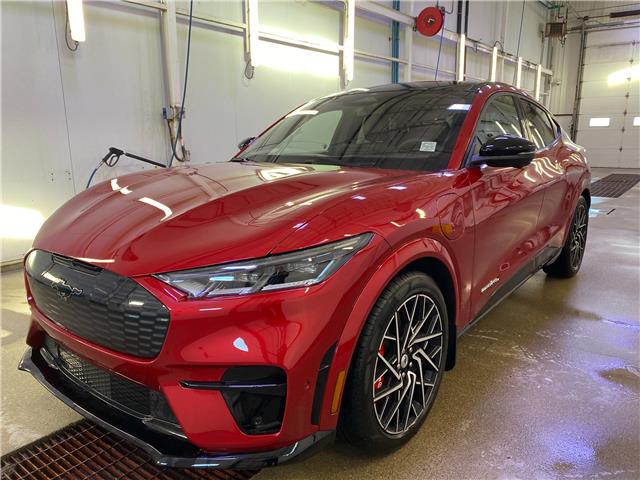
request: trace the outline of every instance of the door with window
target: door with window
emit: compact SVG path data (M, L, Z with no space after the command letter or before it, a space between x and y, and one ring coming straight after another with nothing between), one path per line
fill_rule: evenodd
M522 168L481 166L469 168L476 226L476 243L472 292L472 309L476 315L492 305L492 300L501 296L500 289L508 289L513 282L518 283L518 275L533 257L538 244L537 222L544 195L544 181L539 171L538 161ZM497 94L492 97L482 111L475 130L471 154L477 154L481 146L493 137L508 134L523 137L527 136L520 115L517 97L510 94Z
M559 127L541 107L523 98L520 98L525 134L537 147L536 155L532 163L537 180L544 188L544 197L538 220L538 229L539 239L542 244L550 243L555 247L562 246L566 224L566 212L571 206L572 190L568 183L565 169L572 151L567 148L559 141L561 133Z

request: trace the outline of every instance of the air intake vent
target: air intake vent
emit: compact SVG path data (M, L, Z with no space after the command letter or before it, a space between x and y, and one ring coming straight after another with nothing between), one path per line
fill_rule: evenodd
M244 433L251 435L277 433L281 428L286 400L286 373L278 367L265 367L261 366L249 367L232 367L226 370L222 380L221 388L223 396L237 424Z
M45 337L44 345L56 367L74 384L68 386L74 388L81 388L109 404L131 415L141 419L154 418L174 425L174 430L179 431L179 425L165 398L161 393L100 368L86 361L67 349L59 345L49 337Z

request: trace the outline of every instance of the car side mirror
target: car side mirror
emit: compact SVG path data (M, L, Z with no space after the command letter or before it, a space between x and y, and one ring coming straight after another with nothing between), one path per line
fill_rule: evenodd
M536 147L534 143L527 139L513 135L498 135L488 140L480 149L479 153L472 158L471 165L477 166L485 164L492 167L509 167L520 168L529 164L532 160L536 151Z
M251 136L253 137L248 137L244 139L238 143L238 149L242 150L249 146L256 138L255 136Z

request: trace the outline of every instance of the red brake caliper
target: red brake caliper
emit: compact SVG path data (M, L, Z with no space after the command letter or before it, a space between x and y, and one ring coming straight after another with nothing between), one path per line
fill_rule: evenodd
M376 391L382 387L384 378L384 374L377 378L374 382L374 391ZM378 353L383 356L384 356L384 347L385 346L381 345Z

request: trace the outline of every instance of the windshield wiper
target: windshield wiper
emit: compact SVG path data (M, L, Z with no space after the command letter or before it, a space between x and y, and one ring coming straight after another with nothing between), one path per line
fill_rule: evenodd
M296 160L298 161L284 162L282 163L301 164L326 165L332 165L344 167L358 168L359 167L370 167L377 166L379 160L372 161L366 162L349 162L334 160Z

